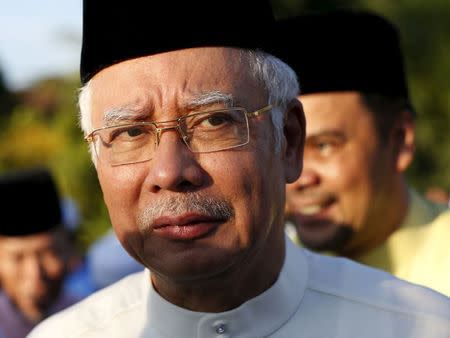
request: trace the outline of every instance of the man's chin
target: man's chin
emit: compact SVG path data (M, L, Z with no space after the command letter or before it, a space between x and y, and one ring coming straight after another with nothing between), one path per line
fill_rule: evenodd
M197 248L192 248L178 251L171 254L156 261L155 260L146 262L151 271L157 275L166 277L181 284L204 280L210 280L226 274L239 260L239 253L231 250L227 250L220 248L214 248L211 246L200 246Z
M351 227L342 225L337 226L328 222L321 222L314 225L302 226L297 226L297 230L302 244L309 249L316 251L328 251L337 252L341 251L354 236L354 231Z
M39 321L43 319L52 305L54 301L57 297L57 294L53 292L43 294L39 294L31 297L30 303L28 303L26 307L28 310L28 314L29 319L33 319Z
M31 323L37 323L41 321L44 317L45 313L41 305L38 305L34 303L32 304L21 304L21 306L19 306L19 308L21 312L27 320Z

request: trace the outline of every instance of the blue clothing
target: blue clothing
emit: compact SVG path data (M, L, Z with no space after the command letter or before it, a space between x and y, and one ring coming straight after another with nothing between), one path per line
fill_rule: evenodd
M4 292L0 291L0 338L24 338L38 323L29 321L11 301L9 297ZM54 303L49 311L48 316L54 314L79 301L79 299L63 293Z
M81 299L87 297L98 289L93 282L89 267L89 262L86 258L82 260L80 267L66 276L63 287L63 291L76 297Z
M141 271L145 268L132 258L123 248L114 232L110 230L92 245L87 254L87 267L93 283L97 289L101 289L114 283L126 276L136 272Z

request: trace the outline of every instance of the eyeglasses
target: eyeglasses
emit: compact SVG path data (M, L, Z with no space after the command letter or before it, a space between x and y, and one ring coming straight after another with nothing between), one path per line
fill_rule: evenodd
M191 114L173 120L158 122L138 122L100 128L96 129L85 137L85 141L92 142L97 159L102 163L113 166L143 162L152 159L160 142L161 133L168 130L176 130L190 151L196 153L203 153L212 152L234 148L246 145L249 141L249 129L248 118L255 117L271 109L274 105L270 105L249 114L244 108L239 107L219 109ZM171 124L171 126L160 126L165 124Z

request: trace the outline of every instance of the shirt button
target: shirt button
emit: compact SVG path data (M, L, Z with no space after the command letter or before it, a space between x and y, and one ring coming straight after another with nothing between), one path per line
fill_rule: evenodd
M226 325L222 322L220 322L216 324L215 323L214 328L216 333L221 336L225 335L227 333L227 329Z
M216 328L216 333L222 335L220 334L224 334L226 331L225 327L223 326L225 325L221 325L217 327Z

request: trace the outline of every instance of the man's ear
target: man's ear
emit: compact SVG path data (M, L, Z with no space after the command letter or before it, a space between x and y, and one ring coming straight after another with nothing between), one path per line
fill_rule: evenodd
M391 134L395 147L394 146L395 152L395 160L396 170L399 172L404 172L408 168L412 161L414 156L415 150L415 134L414 119L410 111L404 109L401 113L399 118L395 124Z
M297 180L301 173L303 165L303 155L305 143L306 125L305 117L302 105L300 101L294 98L288 105L286 111L286 117L284 123L284 137L283 158L284 162L286 183L292 183Z

